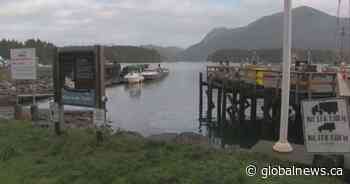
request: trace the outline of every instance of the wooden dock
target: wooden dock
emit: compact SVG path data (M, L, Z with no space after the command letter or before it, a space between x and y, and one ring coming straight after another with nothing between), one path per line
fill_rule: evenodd
M277 141L279 135L280 115L281 93L281 71L263 68L247 68L219 65L221 66L208 66L206 74L200 73L199 92L199 118L201 125L218 128L219 127L235 127L237 130L237 136L240 140L249 137L249 141L243 141L240 146L247 148L251 148L261 140L272 141ZM307 99L326 98L335 97L337 94L337 74L329 72L325 73L309 72L297 72L291 72L290 112L289 123L289 139L291 143L303 145L304 143L301 112L301 101Z

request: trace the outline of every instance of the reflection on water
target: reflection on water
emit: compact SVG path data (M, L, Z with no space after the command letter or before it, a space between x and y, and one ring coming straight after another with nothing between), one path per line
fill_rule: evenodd
M124 90L125 88L125 91L129 93L129 97L132 98L136 98L140 99L142 93L142 89L143 85L142 83L135 83L131 84L126 84Z

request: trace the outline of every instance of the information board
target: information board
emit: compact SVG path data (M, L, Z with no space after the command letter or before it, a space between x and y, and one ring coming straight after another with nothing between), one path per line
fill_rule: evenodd
M67 89L63 89L62 92L62 100L63 104L68 105L82 106L89 107L94 107L95 105L95 91L93 90L85 90Z
M11 69L11 73L12 79L19 80L36 80L37 78L37 60L34 48L28 48L24 49L11 49L11 64L10 62Z
M308 152L319 153L343 153L350 152L350 144L349 139L350 133L348 111L347 104L345 99L338 98L329 99L307 100L302 102L302 109L304 129L304 134L305 144Z

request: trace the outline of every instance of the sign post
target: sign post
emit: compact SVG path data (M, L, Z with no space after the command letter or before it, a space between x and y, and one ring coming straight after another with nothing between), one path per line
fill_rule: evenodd
M284 0L284 30L283 53L283 65L282 88L282 92L281 96L282 100L281 111L280 130L280 134L279 141L273 146L273 150L283 153L288 153L294 151L292 147L288 141L288 131L289 111L289 107L290 85L290 78L291 58L292 36L292 14L291 10L292 4L291 0Z
M10 50L11 60L11 76L13 80L15 80L16 91L16 95L15 118L18 118L20 115L21 108L19 104L19 100L18 97L19 93L18 89L17 80L32 80L30 85L31 87L33 98L33 104L31 107L32 116L32 120L34 121L38 119L38 108L37 108L35 99L36 97L36 87L37 71L37 63L36 50L33 48L23 48L19 49L12 49Z
M103 47L99 46L92 47L72 47L60 48L57 53L57 60L54 66L54 73L55 101L59 104L61 113L60 118L60 124L63 125L64 123L63 117L64 105L68 105L88 107L105 110L105 103L102 101L105 96L104 71L104 60Z

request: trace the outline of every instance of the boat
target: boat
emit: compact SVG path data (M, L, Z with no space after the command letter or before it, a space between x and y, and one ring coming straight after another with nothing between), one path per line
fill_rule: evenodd
M144 77L139 73L135 72L131 72L129 73L124 77L127 81L127 82L131 84L136 83L140 83L144 81Z
M144 70L141 74L144 78L146 80L154 80L161 79L165 77L169 74L169 69L161 67L160 66L159 64L158 68L153 68L155 69L149 68L144 69Z

